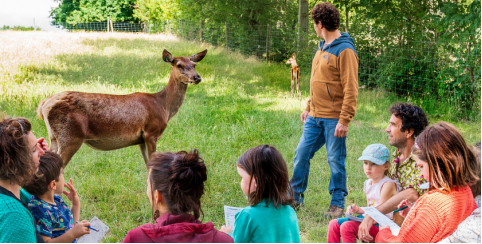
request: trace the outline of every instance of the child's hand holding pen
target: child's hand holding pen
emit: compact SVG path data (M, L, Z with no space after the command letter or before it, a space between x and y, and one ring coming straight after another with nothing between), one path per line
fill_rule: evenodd
M361 208L356 206L356 204L354 204L352 205L347 208L346 215L350 215L354 213L356 213L363 214L364 212Z

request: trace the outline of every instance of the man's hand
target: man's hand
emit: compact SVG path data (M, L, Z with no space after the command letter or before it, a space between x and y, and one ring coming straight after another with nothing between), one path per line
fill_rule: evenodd
M338 123L336 127L334 135L335 137L339 137L340 138L345 137L347 136L348 126L346 126L340 123Z
M372 242L374 241L373 237L368 233L375 222L370 216L366 215L365 216L365 217L359 226L358 233L358 237L360 241L367 242Z
M302 123L306 123L305 122L309 113L310 112L305 110L301 115L301 117L300 115Z

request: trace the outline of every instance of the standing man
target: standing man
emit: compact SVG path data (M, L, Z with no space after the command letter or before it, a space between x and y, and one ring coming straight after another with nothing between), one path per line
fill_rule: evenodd
M310 166L310 161L318 150L326 143L328 161L331 171L331 176L328 190L331 196L331 201L329 209L325 214L326 219L340 217L344 211L345 196L347 195L345 162L346 156L346 137L349 124L355 115L357 103L358 89L358 58L353 39L346 33L340 33L338 29L340 24L339 12L333 4L325 2L316 5L311 12L311 16L317 36L325 40L320 42L312 63L310 86L310 98L307 103L306 109L301 115L301 120L304 124L301 138L295 153L293 177L290 182L294 191L295 208L298 208L304 199L304 192L307 186Z

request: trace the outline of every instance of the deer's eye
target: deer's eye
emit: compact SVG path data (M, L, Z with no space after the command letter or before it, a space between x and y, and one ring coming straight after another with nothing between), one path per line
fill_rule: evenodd
M177 68L181 68L183 67L179 64L177 64Z

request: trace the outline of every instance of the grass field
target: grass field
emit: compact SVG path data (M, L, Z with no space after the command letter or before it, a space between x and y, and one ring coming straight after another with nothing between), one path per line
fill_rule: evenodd
M186 42L171 36L157 35L106 33L58 33L1 31L0 41L0 112L12 117L26 117L31 121L37 137L48 137L43 121L36 117L35 109L40 101L53 94L68 90L101 93L124 94L135 92L158 92L168 83L171 66L162 61L162 50L167 49L175 56L187 56L208 48L208 55L195 68L204 80L199 85L190 85L183 105L177 115L172 119L157 146L159 152L199 149L208 169L208 179L206 183L206 193L202 200L205 221L212 221L218 229L224 222L223 205L246 206L247 202L239 186L240 179L235 168L236 159L247 149L262 144L273 144L284 156L291 174L295 150L302 132L302 124L299 118L309 94L309 75L303 73L301 78L302 100L289 96L290 82L288 65L265 63L201 43ZM108 152L96 151L84 145L74 157L65 170L65 177L73 179L81 200L81 218L90 220L95 215L109 226L110 231L103 242L121 242L128 230L151 221L151 208L146 193L147 171L137 146ZM366 204L362 188L363 182L366 178L357 159L368 144L382 143L388 146L388 139L385 131L390 115L387 108L396 101L407 102L380 91L361 90L358 101L358 109L354 120L350 125L347 140L348 153L346 163L349 193L345 203ZM330 197L328 193L329 174L325 148L321 148L312 161L310 179L304 208L297 212L300 226L302 242L326 242L326 230L328 221L321 218L329 205ZM481 121L448 121L459 127L469 144L481 141ZM431 124L445 118L430 119Z

